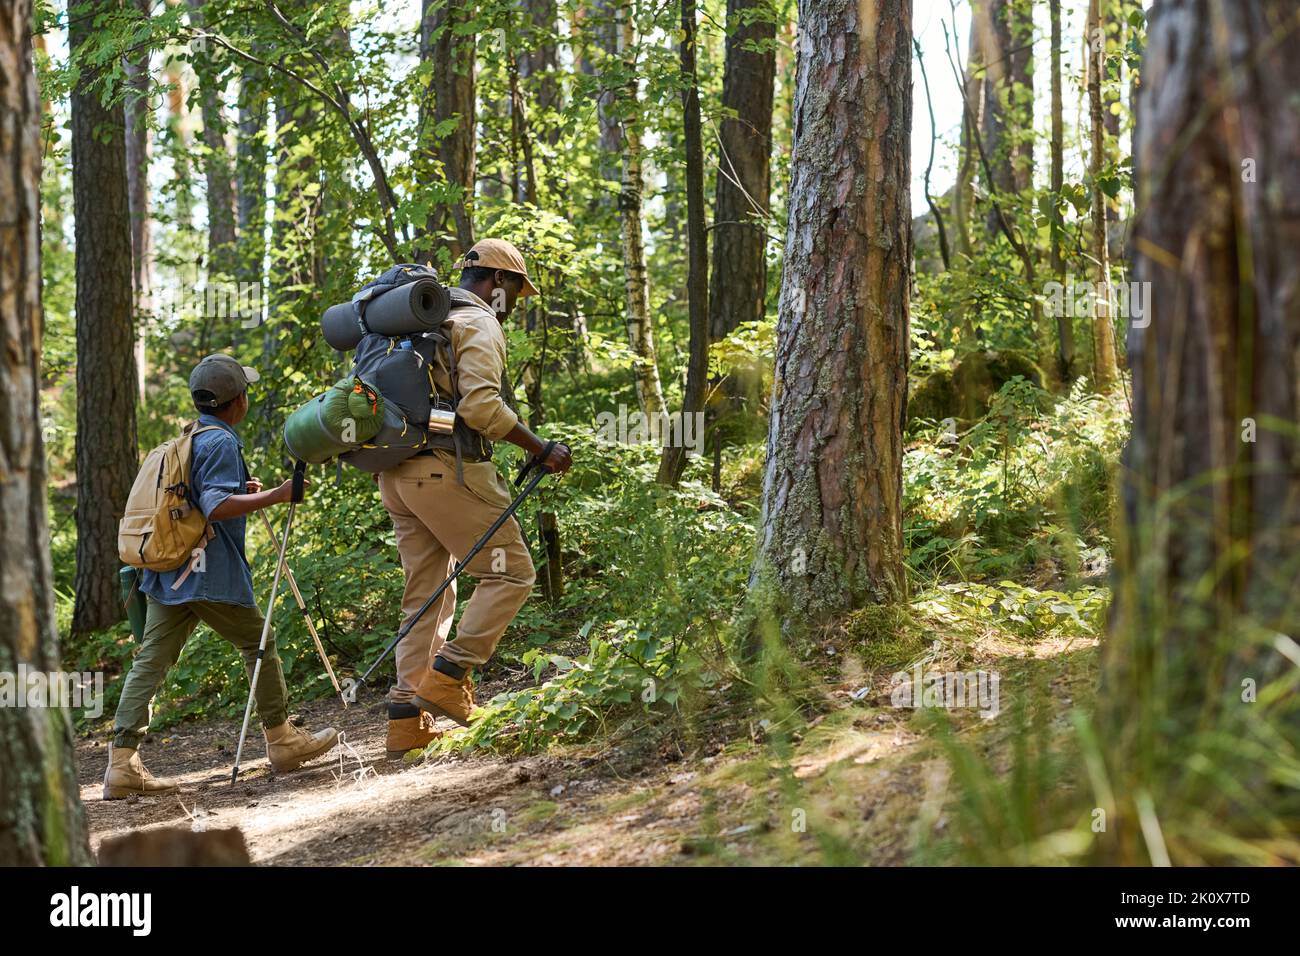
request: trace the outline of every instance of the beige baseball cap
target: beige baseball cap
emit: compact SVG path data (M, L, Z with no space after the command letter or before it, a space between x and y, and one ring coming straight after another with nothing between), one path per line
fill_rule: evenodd
M483 239L476 243L453 268L460 269L478 267L503 270L517 273L523 276L522 297L534 296L540 294L529 278L524 258L517 248L508 241L497 239Z
M193 370L189 382L191 392L195 402L210 407L217 407L243 393L249 385L259 380L260 376L254 368L240 365L233 357L220 353L214 353L204 358Z

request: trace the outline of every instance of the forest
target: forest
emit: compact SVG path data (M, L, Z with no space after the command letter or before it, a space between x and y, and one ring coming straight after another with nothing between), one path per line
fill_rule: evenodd
M10 0L0 20L0 864L212 862L278 865L1011 866L1283 866L1300 864L1300 391L1300 3L1260 0ZM291 418L325 394L398 404L322 326L335 305L368 343L394 290L353 299L399 264L451 314L421 341L437 342L417 431L433 450L369 469L354 454L367 438L299 467ZM164 612L186 613L161 565L129 578L122 550L147 455L183 434L194 459L186 488L213 482L221 430L238 437L234 494L191 501L208 550L179 550L202 595L226 594L206 563L246 567L255 597L205 599L174 645L160 646ZM534 483L515 513L521 545L465 556L531 465ZM457 429L491 442L477 459L433 440L441 371L449 372ZM276 754L323 728L332 750L297 771ZM457 561L468 569L427 619L411 616ZM212 605L255 615L239 644ZM288 688L285 713L257 676L264 666ZM155 695L138 690L161 654ZM441 549L417 559L416 531Z

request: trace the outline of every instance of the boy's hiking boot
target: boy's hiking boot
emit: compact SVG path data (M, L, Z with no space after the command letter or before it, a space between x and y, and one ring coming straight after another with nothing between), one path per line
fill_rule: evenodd
M332 728L327 728L312 734L287 721L277 727L264 730L268 758L275 771L286 772L294 770L307 761L333 748L338 740L338 733Z
M170 780L155 778L144 765L135 748L112 746L110 752L110 760L105 775L103 789L103 799L108 800L122 799L134 795L149 795L176 791L178 784Z
M428 671L413 695L415 704L433 714L447 717L462 726L468 726L470 714L475 705L469 668L465 668L459 678L437 669Z
M387 758L392 759L400 759L410 751L421 749L443 734L434 727L435 717L426 711L421 710L414 716L395 717L389 716L386 743Z

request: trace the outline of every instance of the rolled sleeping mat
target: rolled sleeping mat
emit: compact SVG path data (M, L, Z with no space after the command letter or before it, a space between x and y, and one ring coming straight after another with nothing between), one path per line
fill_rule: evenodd
M330 347L342 352L350 351L358 345L364 333L352 303L348 302L328 307L321 319L321 326L324 337Z
M284 442L295 458L314 464L322 463L353 449L373 438L385 424L386 405L382 396L371 386L356 377L348 377L339 381L323 394L309 401L289 416L284 425Z
M427 445L427 431L422 427L407 422L392 403L383 405L384 423L377 433L360 447L339 456L341 460L358 469L370 473L377 473L390 469L413 455Z
M394 288L370 300L364 307L365 326L372 332L387 336L408 335L436 330L446 318L451 308L450 296L446 288L432 278L424 277Z

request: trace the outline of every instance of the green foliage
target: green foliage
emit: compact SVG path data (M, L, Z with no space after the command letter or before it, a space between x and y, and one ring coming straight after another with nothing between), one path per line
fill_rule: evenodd
M676 490L665 490L653 481L658 458L651 445L621 445L598 438L581 443L575 435L565 435L579 451L574 469L536 504L560 515L566 560L567 590L562 600L550 608L537 600L526 606L497 653L499 659L524 665L533 685L502 693L489 701L468 730L444 738L434 749L488 748L509 750L545 747L584 736L611 718L641 711L672 710L688 687L708 687L725 664L731 619L742 596L750 558L750 513L735 511L696 481L687 480Z
M922 429L904 459L905 532L911 568L922 575L950 575L981 579L1055 563L1066 576L1078 574L1086 563L1104 562L1114 490L1109 476L1127 427L1118 407L1076 385L1068 396L1052 404L1045 393L1019 378L1009 381L995 396L990 412L962 434Z

